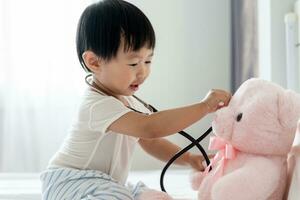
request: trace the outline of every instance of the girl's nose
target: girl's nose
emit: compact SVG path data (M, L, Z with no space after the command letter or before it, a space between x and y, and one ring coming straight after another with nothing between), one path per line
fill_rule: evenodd
M138 78L140 79L144 79L148 74L149 69L148 68L145 64L141 63L138 70L137 75Z

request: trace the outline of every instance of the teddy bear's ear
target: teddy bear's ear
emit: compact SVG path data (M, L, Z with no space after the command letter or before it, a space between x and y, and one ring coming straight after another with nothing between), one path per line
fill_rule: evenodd
M278 118L279 122L282 126L282 127L286 129L286 128L290 131L295 131L297 126L297 122L300 116L300 94L297 93L291 90L286 90L282 93L278 94Z

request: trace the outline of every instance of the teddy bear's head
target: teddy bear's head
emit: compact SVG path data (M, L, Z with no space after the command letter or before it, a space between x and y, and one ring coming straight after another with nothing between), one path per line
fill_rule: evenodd
M233 96L228 106L218 110L212 124L213 128L215 134L228 141L237 149L244 152L266 155L284 155L288 153L292 145L297 125L297 122L300 116L300 95L290 90L287 90L273 83L260 79L252 78L243 83Z

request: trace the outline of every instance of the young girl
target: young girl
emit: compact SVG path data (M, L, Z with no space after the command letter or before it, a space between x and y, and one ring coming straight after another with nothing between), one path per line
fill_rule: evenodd
M120 0L104 0L87 7L83 13L78 24L77 37L77 51L81 66L90 74L85 78L90 87L85 94L76 119L67 138L60 149L51 160L46 171L41 174L43 198L48 200L103 199L107 200L166 199L171 199L167 194L149 189L140 182L134 187L125 186L128 173L130 169L132 154L137 143L149 154L163 161L169 160L181 148L162 138L181 131L199 120L207 114L215 111L222 106L227 105L231 97L230 93L220 90L211 90L201 102L188 106L152 113L148 106L133 95L139 89L150 73L150 67L155 44L155 35L151 24L143 12L130 3ZM177 160L176 164L189 166L197 170L203 170L202 161L202 156L186 153Z

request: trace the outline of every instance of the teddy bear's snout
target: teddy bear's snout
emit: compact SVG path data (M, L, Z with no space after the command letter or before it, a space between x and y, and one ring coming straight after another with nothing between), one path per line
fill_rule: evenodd
M223 109L218 111L212 123L213 130L216 135L221 137L227 140L231 140L232 134L232 128L236 117L233 114L229 109Z

